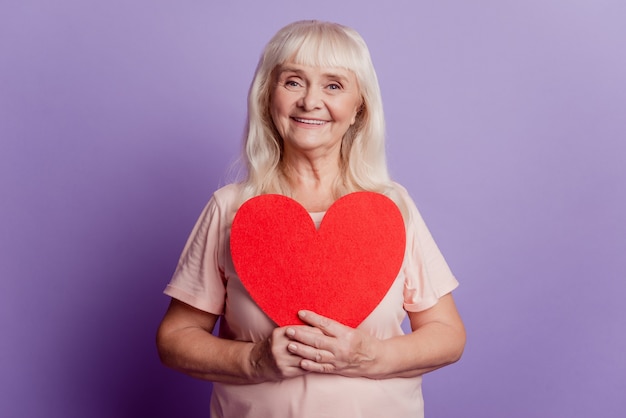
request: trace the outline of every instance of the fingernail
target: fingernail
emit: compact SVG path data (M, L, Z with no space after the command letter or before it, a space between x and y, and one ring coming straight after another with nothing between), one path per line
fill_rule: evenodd
M293 352L297 351L297 346L295 344L291 343L292 344L288 344L288 349Z
M292 337L295 335L295 330L291 328L287 328L286 331L285 330L287 336Z
M306 316L306 312L304 311L299 311L298 314L299 317L304 318Z

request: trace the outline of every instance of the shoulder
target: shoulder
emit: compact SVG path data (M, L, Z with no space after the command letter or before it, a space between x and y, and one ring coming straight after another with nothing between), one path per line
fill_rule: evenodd
M214 191L211 197L205 207L202 216L208 220L218 218L227 225L239 206L242 186L237 183L233 183L224 186Z
M387 194L398 206L404 217L405 221L409 222L414 216L417 211L417 208L415 203L407 189L399 183L393 181Z
M212 199L221 206L235 204L239 200L243 186L239 183L231 183L220 188L216 190L213 194Z

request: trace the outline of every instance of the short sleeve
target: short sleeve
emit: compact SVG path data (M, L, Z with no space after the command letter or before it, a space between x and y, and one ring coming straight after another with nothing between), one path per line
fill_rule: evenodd
M439 298L449 293L457 287L458 283L433 238L415 204L406 191L400 187L400 193L405 203L408 214L407 229L407 241L405 258L403 268L405 277L404 300L404 306L407 311L416 312L425 310L435 305Z
M225 293L225 287L223 269L220 264L225 231L225 221L222 215L222 211L214 195L203 210L190 235L184 248L173 276L164 293L198 309L218 315L222 313L224 307Z

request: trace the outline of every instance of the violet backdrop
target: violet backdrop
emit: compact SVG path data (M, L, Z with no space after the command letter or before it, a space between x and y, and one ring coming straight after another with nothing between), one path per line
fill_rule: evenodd
M240 146L247 90L261 49L275 31L293 20L312 18L341 22L358 29L370 46L383 93L388 127L389 162L394 177L410 190L461 285L455 295L470 336L462 362L425 377L427 417L621 417L626 409L625 261L626 237L626 3L621 0L436 1L328 1L300 3L281 0L232 2L143 0L125 1L20 0L0 2L0 410L3 417L206 417L211 385L161 367L154 346L154 333L169 300L161 294L196 218L213 190L225 183Z

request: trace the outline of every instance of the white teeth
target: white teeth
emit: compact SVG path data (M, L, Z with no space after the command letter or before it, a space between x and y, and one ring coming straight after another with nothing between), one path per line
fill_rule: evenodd
M302 119L298 118L292 118L298 122L315 125L322 125L326 123L325 121L317 120Z

